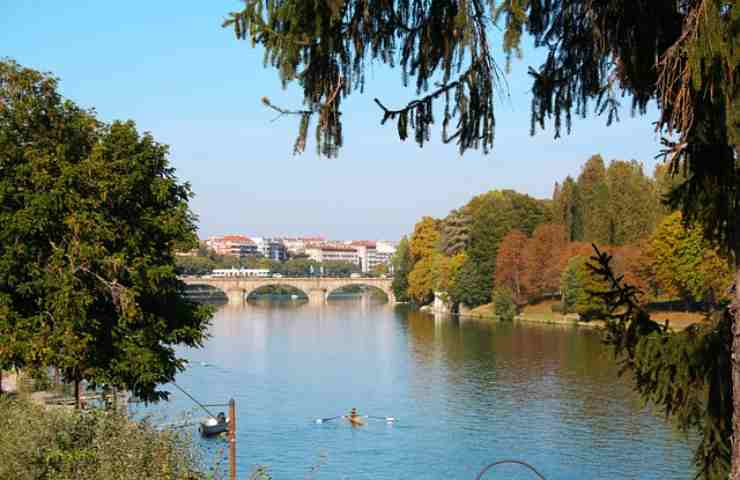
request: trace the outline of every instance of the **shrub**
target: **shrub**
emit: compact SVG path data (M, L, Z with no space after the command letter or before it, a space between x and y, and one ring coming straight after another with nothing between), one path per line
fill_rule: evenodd
M502 320L507 321L512 321L515 317L517 313L517 308L513 298L513 294L509 288L505 287L498 287L493 290L492 296L496 315Z
M44 478L59 480L82 480L103 479L132 480L145 479L198 480L218 477L218 472L206 474L207 469L188 435L167 430L160 432L147 422L134 422L117 413L96 410L79 412L58 408L45 408L26 401L0 398L0 479L28 480Z

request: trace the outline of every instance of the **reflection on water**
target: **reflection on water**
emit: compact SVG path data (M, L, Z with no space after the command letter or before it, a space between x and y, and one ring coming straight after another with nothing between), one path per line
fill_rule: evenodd
M534 464L548 479L599 478L693 478L689 442L641 406L628 384L617 379L615 364L602 347L596 332L561 327L499 323L489 324L435 317L381 303L366 296L335 298L323 307L312 307L302 302L261 300L243 307L223 306L217 313L206 349L185 352L193 366L177 380L204 402L221 402L233 396L237 400L239 468L243 476L256 464L268 465L275 479L302 477L325 455L317 478L472 478L486 463L503 458L521 458ZM399 417L395 425L373 420L364 428L352 428L340 420L316 425L314 419L344 414L354 406L363 414ZM486 478L532 478L523 469L504 465ZM170 410L192 408L183 397L173 394Z

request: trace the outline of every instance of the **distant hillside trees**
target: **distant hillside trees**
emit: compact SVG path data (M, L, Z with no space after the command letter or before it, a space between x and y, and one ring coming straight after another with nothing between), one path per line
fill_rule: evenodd
M725 259L707 241L702 241L700 229L688 229L675 214L670 216L662 200L675 183L675 177L668 177L664 167L657 167L653 178L646 176L638 162L613 161L606 165L601 155L593 155L585 164L576 180L570 177L561 182L556 182L552 200L546 202L510 190L494 191L479 195L441 220L425 217L418 222L408 243L406 270L396 269L394 283L402 294L420 304L432 302L435 291L444 291L452 303L462 303L471 307L491 302L494 290L507 293L517 306L562 294L564 308L591 318L604 311L603 306L591 305L586 298L588 290L598 286L585 267L585 260L594 254L592 242L612 253L615 271L631 284L640 287L642 301L677 296L689 302L714 302L729 285L729 271ZM575 263L570 261L576 257L582 259Z

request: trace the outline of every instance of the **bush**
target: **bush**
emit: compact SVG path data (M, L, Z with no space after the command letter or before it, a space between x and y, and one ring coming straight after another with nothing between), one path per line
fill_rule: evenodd
M45 408L26 401L0 398L0 479L30 480L35 479L74 480L110 479L125 480L152 479L197 480L218 477L218 472L205 475L207 468L187 435L170 431L159 431L146 422L133 422L120 414L102 411L76 412L59 408Z
M502 320L507 321L513 321L517 313L517 308L513 298L513 293L506 287L498 287L493 290L492 298L496 315Z
M562 304L556 303L554 304L552 304L550 308L553 313L557 313L560 314L565 313L563 308Z

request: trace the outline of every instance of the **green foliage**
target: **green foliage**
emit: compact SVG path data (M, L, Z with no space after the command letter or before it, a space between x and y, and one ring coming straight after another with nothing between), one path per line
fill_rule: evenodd
M413 267L413 262L410 255L408 241L405 236L400 241L392 260L393 270L394 274L392 284L392 289L397 301L409 301L408 288L408 276Z
M582 320L586 321L596 318L603 318L608 314L606 302L598 294L608 290L608 284L593 273L587 266L587 258L580 256L575 256L570 259L567 266L562 275L561 288L563 313L578 313Z
M470 257L466 257L463 262L457 275L456 280L450 293L453 299L470 307L481 305L490 302L491 288L491 280L483 276L480 271Z
M176 278L174 248L196 244L194 216L188 208L189 186L178 182L167 160L167 148L148 135L140 135L132 122L105 125L57 94L55 79L10 62L0 62L0 205L0 359L0 366L53 365L70 381L85 379L93 383L105 383L130 390L145 400L157 400L167 395L156 387L171 380L185 365L175 354L175 345L200 346L205 338L211 311L183 298L184 285Z
M583 234L583 240L602 244L610 244L609 188L607 181L606 169L603 158L598 154L591 157L584 166L577 180L577 184L582 204Z
M498 287L493 290L492 296L495 312L498 318L505 321L513 321L517 313L517 307L515 303L512 291L507 287Z
M608 307L606 343L611 345L616 356L622 364L623 371L631 374L635 387L645 401L657 406L683 431L698 430L700 440L694 458L700 477L707 480L724 480L729 476L731 461L732 421L733 412L731 372L732 316L730 309L723 308L705 322L693 325L679 332L674 332L654 322L638 301L636 288L617 279L611 269L611 256L597 251L592 270L612 287L600 295Z
M191 436L167 430L160 431L147 423L135 423L118 414L96 410L80 413L59 409L47 409L28 402L0 398L0 478L19 480L51 479L58 480L88 480L108 478L122 480L154 479L193 480L223 478L218 469L209 474L205 473L210 470L198 453Z
M476 302L482 299L481 303L466 304L472 307L489 302L494 280L496 263L499 245L508 232L513 229L517 229L530 236L537 226L544 222L546 215L546 208L542 203L531 197L509 190L493 191L482 195L472 200L471 204L473 211L473 221L470 238L470 245L466 253L470 259L465 276L465 282L480 282L472 288L477 292L485 292L484 295L464 295L471 301L475 298ZM470 275L469 269L474 269L476 274Z
M325 276L336 276L345 277L350 275L353 273L357 273L361 272L360 266L358 264L344 261L326 261L321 264Z
M609 224L607 244L612 245L623 245L635 242L651 234L654 229L659 212L657 207L655 187L651 179L645 176L641 165L636 162L613 161L608 167L606 179L608 184L608 218ZM586 241L595 241L587 237Z
M552 207L554 223L560 224L565 226L568 234L568 241L581 241L583 238L583 209L578 186L576 182L568 175L561 186L557 184L554 194Z
M688 301L692 300L714 304L724 297L733 280L728 261L720 256L716 245L705 239L700 226L684 226L680 212L677 212L665 218L651 239L649 246L652 268L656 282L663 291L680 297Z
M433 100L443 96L445 105L442 121L442 137L445 142L457 141L461 152L471 148L489 149L493 142L494 128L494 90L498 70L489 51L487 11L481 2L442 1L429 3L418 0L395 2L376 0L365 2L334 0L307 2L303 0L246 0L243 10L231 13L224 25L233 27L237 39L248 39L265 49L265 61L279 71L283 84L297 80L303 90L303 110L291 111L274 106L267 98L262 99L265 104L283 114L295 114L301 119L295 147L296 153L304 150L310 121L316 116L317 149L322 155L335 156L342 144L341 103L344 97L364 87L366 68L369 63L377 61L401 67L403 84L415 75L417 92L428 91L430 83L440 80L442 84L426 96L397 110L387 108L378 100L383 122L395 121L400 139L405 140L412 130L417 143L422 146L430 138L430 125L434 123Z

